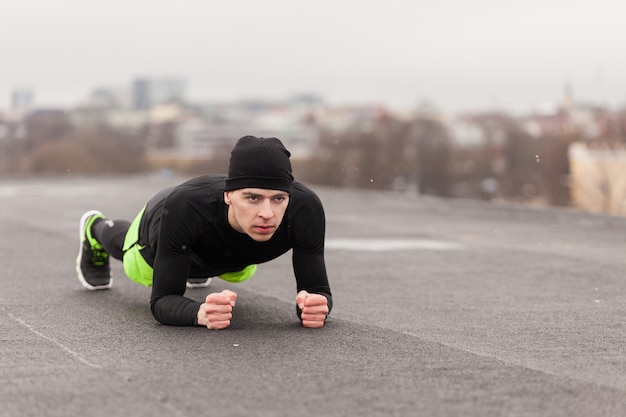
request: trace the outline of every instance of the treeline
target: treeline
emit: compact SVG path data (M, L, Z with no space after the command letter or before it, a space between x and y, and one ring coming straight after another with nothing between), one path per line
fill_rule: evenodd
M338 187L353 187L452 197L529 202L556 205L570 205L570 167L567 148L574 142L590 141L588 133L580 129L559 127L540 135L533 135L517 120L507 115L494 113L470 117L467 122L480 133L480 140L465 142L457 137L448 124L433 115L419 114L407 120L384 114L337 132L320 127L320 145L309 159L301 159L294 155L294 167L297 177L307 182ZM152 126L126 131L95 123L79 129L64 112L37 112L15 125L8 124L0 140L0 172L18 174L66 173L79 174L121 174L142 172L156 167L146 158L146 144L164 143L172 147L175 128L157 129ZM218 160L176 166L177 173L183 175L226 170L228 155L226 149ZM622 117L605 132L597 132L592 140L609 144L626 143L626 117Z
M4 140L0 139L0 172L15 174L38 174L65 173L88 174L111 174L140 172L146 169L144 146L144 135L141 131L125 132L103 124L97 124L82 128L76 127L70 120L68 115L62 111L39 111L28 116L18 124L8 123L5 128Z
M316 183L329 185L378 189L389 189L448 197L476 198L488 200L497 199L559 205L567 205L570 201L568 148L571 143L585 140L584 132L572 129L541 136L532 136L514 119L504 114L491 114L473 118L471 123L480 129L483 140L477 143L464 144L457 141L445 123L434 117L420 116L407 120L383 117L365 131L353 130L340 133L323 132L321 147L315 158L306 162L306 176Z

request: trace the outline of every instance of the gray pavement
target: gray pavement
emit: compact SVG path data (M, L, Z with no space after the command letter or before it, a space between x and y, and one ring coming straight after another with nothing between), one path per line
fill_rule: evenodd
M148 307L149 291L124 278L120 263L113 263L114 289L101 292L84 291L75 276L74 262L78 246L77 222L84 211L96 208L113 218L131 219L153 193L181 178L142 176L129 178L0 180L0 416L431 416L626 416L626 219L587 214L570 209L544 209L399 195L388 193L316 187L327 211L327 262L336 306L326 326L321 330L301 329L294 312L295 285L288 255L261 266L254 279L238 285L213 281L212 290L231 289L239 294L231 328L222 331L162 326L153 319ZM201 301L208 291L195 289L186 294Z

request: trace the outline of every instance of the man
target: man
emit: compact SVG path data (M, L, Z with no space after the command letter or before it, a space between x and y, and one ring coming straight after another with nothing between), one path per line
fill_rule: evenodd
M292 261L297 286L296 311L304 327L321 328L333 305L324 259L325 218L322 204L314 192L293 178L289 152L278 139L245 136L237 142L231 153L228 175L204 175L161 191L152 198L132 222L106 219L101 212L93 210L82 215L79 231L81 242L76 268L80 282L90 291L111 288L109 256L122 261L126 275L140 284L152 287L150 303L152 314L160 323L171 325L201 325L213 330L229 327L237 296L235 292L228 290L208 295L203 304L183 296L187 286L207 286L214 275L231 282L239 282L250 278L256 270L256 265L277 258L292 248Z

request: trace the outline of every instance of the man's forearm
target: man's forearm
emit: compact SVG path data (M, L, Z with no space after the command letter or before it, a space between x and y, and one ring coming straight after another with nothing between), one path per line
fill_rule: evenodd
M151 299L151 310L153 315L156 320L165 325L186 326L193 326L197 325L197 314L201 304L188 298L178 295L166 295L155 299Z

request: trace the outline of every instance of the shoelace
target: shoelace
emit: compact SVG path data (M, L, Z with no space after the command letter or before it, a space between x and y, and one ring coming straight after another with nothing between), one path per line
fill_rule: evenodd
M106 262L107 261L109 256L108 253L99 248L93 247L92 248L92 260L94 265L99 266L103 266Z

